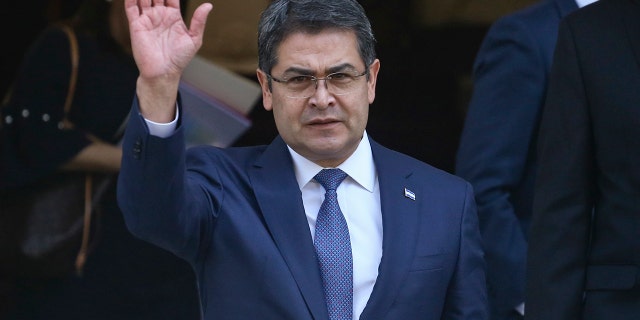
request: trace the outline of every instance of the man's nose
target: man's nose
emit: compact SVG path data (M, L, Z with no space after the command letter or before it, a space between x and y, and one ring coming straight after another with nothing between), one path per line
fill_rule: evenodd
M316 78L314 82L315 82L315 90L317 94L317 91L323 88L327 91L329 90L329 86L328 82L329 82L327 78ZM320 81L322 81L324 85L319 84Z
M316 79L316 89L312 98L312 102L316 107L323 108L327 107L331 105L333 100L333 94L329 90L328 86L327 79ZM324 84L319 84L320 81L324 82Z

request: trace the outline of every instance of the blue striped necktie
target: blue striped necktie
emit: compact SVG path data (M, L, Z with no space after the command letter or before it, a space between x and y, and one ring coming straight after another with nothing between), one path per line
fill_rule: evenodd
M320 208L316 222L314 243L323 280L324 293L330 320L351 320L353 309L353 266L351 246L348 227L338 203L336 190L340 183L347 177L346 173L339 169L323 169L314 178L326 189L325 198Z

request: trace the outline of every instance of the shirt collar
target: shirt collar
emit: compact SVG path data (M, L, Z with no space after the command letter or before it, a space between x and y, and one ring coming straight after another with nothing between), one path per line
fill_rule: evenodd
M592 3L596 2L598 0L575 0L579 8L581 8Z
M349 175L352 179L368 191L373 192L376 176L375 166L369 140L365 130L363 137L354 153L336 168L339 168ZM301 190L307 183L311 181L318 172L324 168L305 158L293 150L291 147L287 146L292 157L296 179Z

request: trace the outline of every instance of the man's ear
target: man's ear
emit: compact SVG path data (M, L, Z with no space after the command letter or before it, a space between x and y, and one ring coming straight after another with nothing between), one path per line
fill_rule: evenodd
M267 111L271 111L272 109L272 94L271 89L269 85L269 80L266 74L266 73L259 69L257 69L257 77L261 87L262 91L263 102L263 106Z
M373 103L373 102L375 98L375 93L378 73L380 68L380 61L376 58L373 63L369 66L368 90L368 94L369 104Z

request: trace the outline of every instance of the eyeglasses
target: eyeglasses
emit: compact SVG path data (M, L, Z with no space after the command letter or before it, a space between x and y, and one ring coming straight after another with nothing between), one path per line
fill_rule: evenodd
M319 80L325 80L325 87L332 95L345 95L354 91L357 87L357 80L361 77L368 74L368 68L362 73L354 75L347 72L338 72L330 74L322 78L318 78L310 75L298 75L285 79L278 79L268 74L266 74L268 78L272 79L276 82L284 85L285 95L290 98L308 98L314 95L318 85Z

